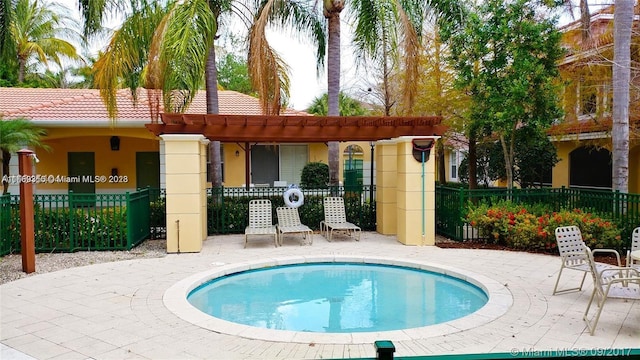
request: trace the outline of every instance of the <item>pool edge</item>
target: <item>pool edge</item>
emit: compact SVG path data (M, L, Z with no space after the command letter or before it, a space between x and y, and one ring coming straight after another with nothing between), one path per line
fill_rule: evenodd
M167 289L163 295L163 303L168 310L185 321L214 332L251 339L281 342L328 344L370 344L379 339L398 341L421 339L455 333L486 324L505 314L513 304L513 297L508 288L489 277L466 270L440 264L385 257L319 254L315 255L279 257L232 264L212 264L213 268L184 278ZM432 271L465 280L481 288L488 295L488 301L484 306L472 314L444 323L422 327L391 331L351 333L329 333L299 332L283 330L264 329L230 322L210 316L193 307L187 300L187 295L194 289L213 278L250 269L271 266L320 262L345 262L393 265Z

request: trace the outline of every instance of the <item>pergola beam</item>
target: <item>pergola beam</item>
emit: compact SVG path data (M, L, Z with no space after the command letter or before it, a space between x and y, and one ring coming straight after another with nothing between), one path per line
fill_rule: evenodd
M441 117L369 117L286 116L232 115L174 114L161 114L162 123L146 124L147 128L156 135L169 134L202 134L210 140L225 142L268 142L301 143L337 141L372 141L395 138L402 136L422 136L441 135L447 128L441 125Z

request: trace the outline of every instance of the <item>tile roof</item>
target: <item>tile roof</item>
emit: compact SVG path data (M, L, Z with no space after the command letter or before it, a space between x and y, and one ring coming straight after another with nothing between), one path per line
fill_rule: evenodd
M6 119L24 117L36 121L74 121L85 122L109 120L106 108L97 89L56 89L34 88L0 88L0 113ZM137 102L134 103L131 93L128 89L122 89L117 91L118 113L118 120L150 122L151 118L146 89L139 89ZM261 115L260 103L257 98L234 91L223 90L219 92L219 114L240 115ZM185 113L206 114L206 91L199 91L192 103ZM283 114L290 115L308 115L303 112L287 109Z

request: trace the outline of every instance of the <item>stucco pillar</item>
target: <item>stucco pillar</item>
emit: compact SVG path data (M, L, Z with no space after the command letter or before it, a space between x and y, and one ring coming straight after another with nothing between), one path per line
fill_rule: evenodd
M377 232L386 235L395 235L397 227L396 221L397 221L396 211L397 205L396 201L397 173L397 148L395 140L381 140L376 142L375 147L376 193L376 210Z
M430 155L424 165L413 157L413 144L412 140L417 139L432 140L434 144L438 136L428 137L401 137L397 139L397 240L406 245L435 245L435 165L436 159L434 146L430 152Z
M202 247L202 242L207 237L206 220L206 147L209 142L203 135L170 134L160 136L164 142L164 166L166 186L167 247L167 253L192 252L199 252Z

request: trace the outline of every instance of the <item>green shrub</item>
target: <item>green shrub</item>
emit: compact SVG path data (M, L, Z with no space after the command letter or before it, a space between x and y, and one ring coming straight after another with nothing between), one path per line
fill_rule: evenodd
M556 252L555 229L560 226L577 225L580 229L585 243L591 248L610 248L621 250L624 245L618 227L612 222L589 213L578 209L570 210L563 210L558 212L534 213L525 206L517 205L507 201L502 201L492 205L482 204L469 210L465 219L473 226L478 229L480 236L485 238L489 242L507 246L519 250L524 250ZM538 207L539 211L545 207Z
M329 181L329 169L328 165L320 162L310 162L305 165L302 171L301 176L301 180L300 187L307 189L320 189L327 188Z

